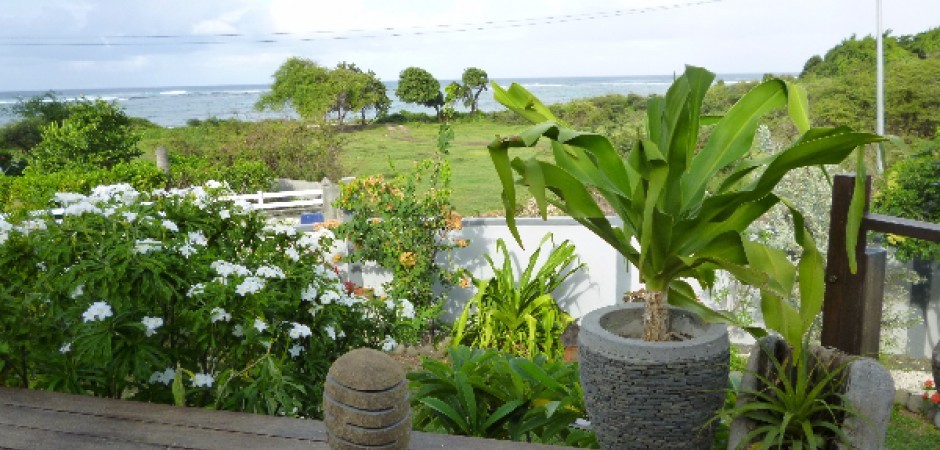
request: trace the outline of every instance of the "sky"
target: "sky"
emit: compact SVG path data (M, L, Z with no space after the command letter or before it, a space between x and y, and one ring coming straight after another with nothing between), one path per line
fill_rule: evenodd
M440 79L457 79L466 67L479 67L498 79L541 77L655 75L681 72L685 64L699 65L718 73L798 73L811 55L821 54L849 36L875 35L877 27L876 0L371 0L0 0L0 91L271 83L273 73L290 56L306 57L328 67L344 60L376 73L384 80L395 80L403 69L412 65L424 68ZM896 35L911 34L940 26L940 0L883 0L883 28Z

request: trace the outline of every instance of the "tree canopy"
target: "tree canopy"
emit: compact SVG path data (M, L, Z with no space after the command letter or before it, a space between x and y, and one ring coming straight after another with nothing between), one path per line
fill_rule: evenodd
M407 103L413 103L434 108L440 118L441 113L441 109L444 104L444 99L439 81L435 78L427 71L418 67L408 67L400 73L399 82L395 94L398 98Z
M476 112L478 108L478 99L483 90L488 89L489 80L487 72L481 69L474 67L470 67L465 69L462 75L462 80L464 89L462 92L464 100L464 105L470 107L472 112Z
M385 87L372 71L365 72L354 64L341 61L334 69L326 68L309 59L291 57L275 73L271 90L263 95L255 105L257 109L281 110L286 107L290 107L305 119L319 119L326 118L327 114L335 114L341 126L348 112L360 111L364 122L367 110L372 109L378 114L385 112L390 104Z

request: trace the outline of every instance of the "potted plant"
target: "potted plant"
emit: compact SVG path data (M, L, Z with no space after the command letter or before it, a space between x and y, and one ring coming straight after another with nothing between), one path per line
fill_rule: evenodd
M687 278L709 285L717 269L726 270L742 281L761 289L763 313L767 327L780 332L788 342L797 342L822 306L822 285L821 259L804 226L802 216L791 207L798 242L805 248L798 272L809 280L800 284L802 307L798 309L786 303L797 272L784 253L747 239L746 228L777 203L790 204L773 193L773 189L787 172L798 167L840 163L858 146L880 140L878 136L844 128L810 128L804 92L799 87L778 79L767 80L750 90L722 117L702 117L702 101L715 76L705 69L689 66L664 95L648 101L646 131L623 158L605 136L569 130L527 90L514 83L507 91L493 83L495 99L537 125L517 136L496 139L488 148L501 183L508 227L521 246L513 215L516 193L513 171L535 198L544 217L547 204L555 205L618 250L636 268L646 288L642 303L622 304L596 310L583 317L578 341L581 379L591 420L602 448L710 448L713 434L707 423L723 402L728 369L728 339L724 323L736 323L731 315L710 310L697 301ZM761 116L785 105L801 136L791 147L758 161L746 159ZM511 148L535 146L542 136L551 140L552 160L509 158ZM616 213L619 223L604 216L595 196L602 197ZM704 126L711 126L702 146L698 146ZM751 333L761 335L763 330L750 328Z

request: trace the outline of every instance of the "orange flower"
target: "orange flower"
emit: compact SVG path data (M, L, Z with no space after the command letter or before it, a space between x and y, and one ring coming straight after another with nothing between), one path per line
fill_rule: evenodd
M369 220L371 224L378 224L382 222L382 219L377 217L376 217L369 219Z
M471 283L471 280L467 277L462 277L459 284L461 288L466 288L470 287Z
M451 211L446 219L447 228L454 230L458 230L462 229L462 217L455 211Z
M940 393L934 393L930 398L931 402L935 404L940 404Z
M933 389L934 387L934 382L932 379L928 379L925 383L925 389Z
M404 252L400 255L399 260L402 265L406 267L413 267L416 263L416 255L412 252Z
M338 253L336 254L334 254L332 258L332 262L335 264L339 264L342 260L342 255Z
M456 242L455 243L458 247L463 248L467 247L469 243L467 240L463 239L458 239L454 241Z

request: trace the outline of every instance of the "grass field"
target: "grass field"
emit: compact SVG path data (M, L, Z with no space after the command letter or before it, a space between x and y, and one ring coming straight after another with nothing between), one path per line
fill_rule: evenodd
M455 139L450 148L448 157L452 170L453 203L462 215L475 216L489 211L502 210L500 195L501 189L486 147L498 135L507 136L524 130L526 126L510 126L483 120L479 121L453 124ZM436 157L439 124L411 123L406 125L382 124L347 133L348 142L341 155L341 164L348 175L358 177L375 174L391 174L389 162L399 171L409 170L415 161ZM512 153L525 158L535 153L531 150L517 150Z

